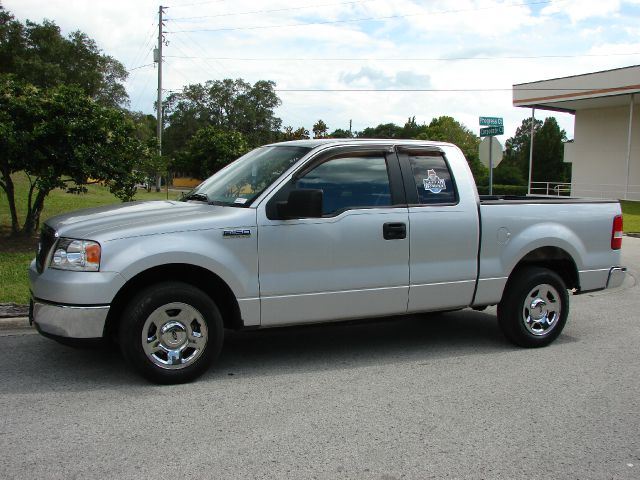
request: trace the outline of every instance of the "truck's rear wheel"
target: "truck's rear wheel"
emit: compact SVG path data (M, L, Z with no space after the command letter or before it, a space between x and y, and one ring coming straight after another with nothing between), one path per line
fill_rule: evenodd
M552 271L545 268L535 267L526 267L515 273L507 284L502 300L498 306L498 319L499 325L504 334L511 342L524 347L540 347L548 345L558 337L566 324L569 308L569 302L567 290L562 278Z
M153 382L167 384L187 382L201 375L217 357L221 349L223 336L223 322L219 311L214 302L202 291L190 285L179 282L164 282L149 287L133 298L130 302L122 318L118 334L121 349L126 360L142 375Z

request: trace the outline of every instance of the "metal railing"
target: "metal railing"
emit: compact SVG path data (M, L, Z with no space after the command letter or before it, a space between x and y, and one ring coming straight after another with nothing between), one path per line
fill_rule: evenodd
M556 182L531 182L530 195L555 197L560 196L568 196L610 199L626 199L634 201L640 201L640 185L627 184L607 184L603 183L599 184Z
M531 182L530 191L530 195L545 196L571 196L571 183L561 182Z

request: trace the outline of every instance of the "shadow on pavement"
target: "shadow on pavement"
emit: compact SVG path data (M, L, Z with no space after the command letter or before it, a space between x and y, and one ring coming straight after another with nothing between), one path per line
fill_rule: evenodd
M494 314L465 310L455 312L313 326L281 328L257 331L226 332L225 345L216 365L197 382L206 382L229 377L246 378L321 371L329 371L399 363L427 363L438 359L477 356L520 349L509 344L500 333ZM83 350L67 347L37 335L0 338L0 345L5 355L5 361L0 364L0 382L3 386L0 396L12 392L56 391L83 391L131 386L141 394L150 388L168 388L151 385L130 371L116 348ZM557 342L561 343L575 341L563 334Z

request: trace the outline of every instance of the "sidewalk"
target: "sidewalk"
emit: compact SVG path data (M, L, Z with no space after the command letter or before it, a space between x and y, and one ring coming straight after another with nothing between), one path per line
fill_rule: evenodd
M35 329L29 325L28 318L28 306L24 305L8 304L0 304L0 331L10 330L10 331L30 329ZM633 236L625 236L623 240L622 255L622 264L628 268L628 274L624 285L635 284L635 279L640 272L640 238Z

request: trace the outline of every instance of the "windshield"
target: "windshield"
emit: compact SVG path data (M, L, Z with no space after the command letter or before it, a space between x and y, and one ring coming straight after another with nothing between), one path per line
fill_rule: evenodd
M307 147L281 146L268 146L258 148L246 154L215 174L186 195L182 200L189 200L206 201L212 204L221 205L249 205L254 199L298 160L311 150Z

